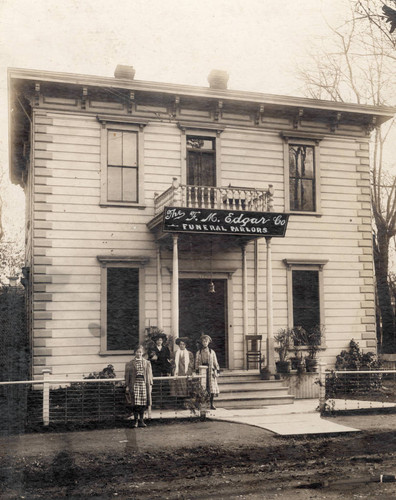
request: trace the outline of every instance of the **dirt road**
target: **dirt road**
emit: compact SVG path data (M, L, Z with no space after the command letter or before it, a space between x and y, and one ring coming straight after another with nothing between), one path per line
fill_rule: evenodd
M360 418L362 433L331 437L301 438L279 438L262 429L243 425L211 421L203 422L182 422L164 425L154 425L145 429L124 428L62 433L33 434L0 439L0 498L5 499L23 498L36 499L74 498L187 499L221 499L248 498L255 499L368 498L396 499L396 483L378 483L379 474L396 475L396 415L372 417L348 417L338 418L337 422L357 427L356 418Z

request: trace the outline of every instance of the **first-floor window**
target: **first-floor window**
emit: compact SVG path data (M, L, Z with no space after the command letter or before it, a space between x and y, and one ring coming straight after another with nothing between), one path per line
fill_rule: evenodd
M283 260L287 267L288 301L288 327L296 329L297 336L294 340L295 345L309 345L309 341L319 344L323 347L325 343L324 335L325 331L323 277L323 269L327 261L321 259L313 261L302 258L292 258ZM300 341L298 333L300 328Z
M111 351L115 350L120 351L131 350L135 348L139 340L139 268L113 267L107 267L107 288L106 341L107 343L106 350Z
M293 327L300 327L310 334L314 333L319 334L320 330L320 309L319 286L319 272L315 270L292 270L292 286L293 308Z

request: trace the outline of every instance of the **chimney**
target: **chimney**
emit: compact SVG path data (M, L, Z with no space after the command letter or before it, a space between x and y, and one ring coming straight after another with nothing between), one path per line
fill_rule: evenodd
M118 79L122 79L133 80L135 75L135 70L133 66L125 65L117 65L117 66L114 72L114 77Z
M229 75L226 71L220 70L212 70L209 75L208 77L208 81L211 89L219 89L223 90L227 89L228 79L229 79Z

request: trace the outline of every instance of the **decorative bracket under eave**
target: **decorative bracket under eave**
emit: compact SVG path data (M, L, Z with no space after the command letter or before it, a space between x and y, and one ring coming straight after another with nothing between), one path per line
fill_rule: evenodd
M40 83L36 82L35 85L35 90L33 104L34 107L39 107L40 103L40 96L41 90Z
M86 105L88 94L88 89L87 87L83 87L82 89L81 104L81 109L84 110L86 109Z
M365 126L366 134L368 136L370 136L371 132L377 127L377 117L375 116L373 116L371 121Z
M255 124L258 125L260 124L260 121L263 122L265 107L263 104L261 105L260 105L256 113L255 120Z
M330 131L334 133L339 126L342 115L342 113L340 112L338 112L331 122L330 125Z
M127 112L128 114L132 114L133 110L133 107L135 99L135 93L132 91L130 91L128 96L127 97Z
M293 127L294 129L298 129L301 125L301 121L304 114L304 110L301 108L300 108L295 116L293 120Z
M214 114L214 119L215 121L219 121L222 117L223 102L222 100L218 100L216 104Z
M180 113L180 96L175 96L175 100L174 101L172 113L174 117L177 117Z

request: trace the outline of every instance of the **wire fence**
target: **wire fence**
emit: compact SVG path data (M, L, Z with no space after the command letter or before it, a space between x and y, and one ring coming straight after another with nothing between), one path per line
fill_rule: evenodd
M331 413L375 410L381 411L385 410L391 412L396 411L396 370L361 370L357 371L353 370L335 371L327 371L320 374L321 395L320 396L320 408L323 413Z
M132 407L128 402L125 395L125 380L120 378L108 379L79 379L71 381L69 379L55 378L45 374L44 380L34 381L20 381L0 382L0 435L6 435L33 431L49 426L79 426L96 425L101 423L112 424L124 422L131 417ZM200 403L196 398L206 378L205 370L201 370L200 374L187 377L155 377L153 381L152 394L152 403L147 412L147 417L151 418L153 412L156 418L160 418L167 412L171 412L175 418L182 417L191 413L195 406L199 407Z

